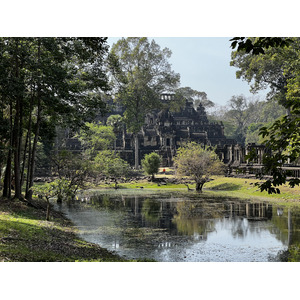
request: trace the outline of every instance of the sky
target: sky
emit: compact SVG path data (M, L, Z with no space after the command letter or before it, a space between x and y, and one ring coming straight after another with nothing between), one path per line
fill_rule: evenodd
M209 99L218 105L226 105L232 96L243 95L248 98L254 97L250 90L249 84L241 79L236 79L236 72L238 69L230 65L231 56L230 37L149 37L149 39L153 39L163 48L167 47L172 51L172 55L169 61L172 65L172 69L181 76L181 87L191 87L192 89L206 93ZM110 46L120 39L111 37L107 39ZM263 100L267 92L263 91L255 95Z

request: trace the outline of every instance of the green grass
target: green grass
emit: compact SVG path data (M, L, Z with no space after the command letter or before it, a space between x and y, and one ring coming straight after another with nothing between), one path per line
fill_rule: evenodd
M256 179L250 179L218 176L214 176L212 181L208 182L204 185L203 192L212 195L216 196L231 197L245 199L250 199L263 200L281 203L300 204L300 187L291 188L286 185L279 187L282 193L278 194L269 194L266 192L261 192L259 188L254 184L260 181ZM183 184L168 183L165 185L161 185L155 182L151 182L145 180L128 183L123 183L119 185L119 189L135 189L166 190L187 191L187 187ZM114 184L99 185L96 189L114 189ZM168 178L172 178L174 177L168 169ZM190 189L195 189L195 184L189 184ZM160 174L156 176L164 179L164 174Z
M268 194L266 191L262 192L260 191L259 187L255 186L255 183L259 182L259 180L253 179L236 178L230 177L217 176L212 178L215 179L209 182L204 185L204 190L207 191L218 193L229 196L237 197L242 198L251 198L268 200L276 202L280 202L285 203L285 202L294 203L300 203L300 187L291 188L286 185L280 187L281 193L279 194Z
M115 254L94 244L82 240L77 237L75 229L70 222L62 216L53 212L54 216L52 215L51 221L45 221L45 211L29 207L21 202L15 200L11 201L0 199L0 261L29 262L80 261L127 261Z
M9 201L5 199L0 199L0 261L125 261L127 260L97 245L86 242L78 238L76 230L71 222L57 212L52 212L51 221L45 221L45 210L32 208L19 201ZM292 189L287 186L280 187L281 194L270 195L266 192L261 192L255 184L259 180L253 179L249 179L215 176L213 180L205 184L203 192L200 197L226 197L270 201L286 205L300 205L300 188L296 187ZM155 182L149 182L145 180L128 183L123 183L119 185L120 189L134 190L163 191L161 192L175 191L183 197L187 194L195 199L199 198L199 194L195 192L187 192L187 187L183 184L168 183L165 185L160 185ZM114 190L114 185L101 185L96 189L109 189ZM167 170L167 175L170 179L174 177L170 170ZM195 185L190 183L189 187L195 190ZM164 177L166 174L160 174L156 177ZM299 252L298 247L295 252Z

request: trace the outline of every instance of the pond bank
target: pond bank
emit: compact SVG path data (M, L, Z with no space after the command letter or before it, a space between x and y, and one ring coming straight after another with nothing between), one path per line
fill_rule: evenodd
M291 188L286 185L279 187L282 193L269 195L267 192L260 192L259 188L254 184L261 181L256 179L240 178L220 176L213 176L211 181L205 184L203 190L204 193L213 193L217 196L238 198L247 200L252 199L268 201L275 203L286 204L300 204L300 187ZM142 189L165 190L165 191L173 189L184 192L188 190L186 185L182 183L174 183L169 179L175 177L171 175L165 177L161 174L160 176L156 176L162 180L166 179L165 185L160 182L153 182L146 180L138 180L134 182L119 184L119 189L135 189L137 190ZM188 194L193 194L198 195L195 191L195 185L191 180L188 185L190 190ZM114 189L114 185L110 184L103 185L101 185L96 189Z
M95 244L87 242L79 238L75 228L71 222L63 214L52 211L51 217L51 221L45 221L45 210L30 207L18 200L12 200L0 199L0 261L5 262L71 262L80 261L119 262L127 260L114 253L107 250Z
M57 212L52 211L50 222L45 221L45 211L42 209L36 209L28 206L24 203L16 200L10 201L4 199L0 199L0 261L31 261L33 262L40 261L128 261L126 259L95 244L87 242L78 237L78 233L72 222L63 215ZM291 188L284 186L281 188L282 192L280 195L269 195L265 192L261 193L255 185L258 180L250 179L223 177L220 176L205 184L203 194L242 199L258 199L288 206L300 204L300 191L299 187ZM195 199L200 195L194 191L188 192L186 186L182 184L178 185L170 183L163 185L144 180L120 185L120 189L129 190L134 189L141 191L144 189L155 190L162 190L166 191L174 189L183 196L188 194ZM194 190L194 185L190 183L189 187ZM112 187L106 185L106 188L113 189ZM98 187L98 189L103 189L103 187ZM40 199L37 203L41 204Z
M58 206L74 223L79 230L80 236L90 242L96 243L129 259L135 259L145 257L161 262L221 262L225 261L240 262L257 261L262 262L273 261L282 261L282 252L294 248L298 253L300 209L299 205L287 207L258 199L245 199L223 196L217 192L206 191L201 194L180 189L159 189L144 188L142 189L106 189L86 191L78 200ZM289 253L285 253L284 261L290 260ZM293 256L294 261L299 261L298 257Z

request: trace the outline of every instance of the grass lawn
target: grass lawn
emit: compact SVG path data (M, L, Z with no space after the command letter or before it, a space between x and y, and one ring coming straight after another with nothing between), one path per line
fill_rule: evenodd
M35 209L17 200L10 200L0 199L0 261L28 262L81 261L126 261L123 258L97 245L83 241L76 236L76 231L71 222L58 213L53 211L51 221L45 221L45 211L42 209Z
M209 193L221 196L240 198L249 198L273 201L279 203L300 203L300 187L290 188L287 184L280 187L281 194L269 194L266 192L260 192L259 188L254 184L261 181L254 179L250 179L219 176L213 176L211 181L204 184L203 191L205 193ZM129 183L122 183L118 185L120 189L155 189L159 190L174 189L185 191L187 190L186 184L167 183L163 185L156 182L150 182L146 180L140 180L138 181L133 181ZM175 177L173 168L165 168L165 173L162 172L163 168L160 168L159 173L155 177L157 178L172 179ZM97 187L98 189L107 188L113 188L115 184L107 184L105 185L101 185ZM189 184L190 189L195 189L195 186L190 179L191 184Z
M281 194L269 194L266 192L261 192L259 188L254 184L260 181L256 179L234 178L232 177L214 176L212 181L209 182L204 185L204 191L210 191L226 195L231 196L242 198L262 198L266 200L271 200L272 202L291 203L300 203L300 187L291 188L286 185L280 186Z

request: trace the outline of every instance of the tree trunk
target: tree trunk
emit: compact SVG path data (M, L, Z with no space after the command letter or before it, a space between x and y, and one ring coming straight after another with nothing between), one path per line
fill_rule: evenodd
M28 130L26 136L25 140L25 144L24 148L22 164L21 173L21 177L20 181L21 187L21 189L24 183L24 176L26 161L26 157L28 142L29 137L29 133Z
M48 198L46 198L47 202L47 207L46 216L46 220L49 221L50 219L50 202Z
M15 107L15 115L12 135L13 133L13 142L14 164L14 171L15 191L15 195L14 197L18 199L21 197L20 174L20 143L19 145L20 139L19 141L21 123L20 122L21 116L20 118L21 112L21 101L22 95L18 94L17 97ZM18 49L19 45L17 40L16 46L16 50L14 60L15 58L15 76L18 81L20 78L19 67L20 69L18 53Z
M198 193L202 193L202 189L204 184L203 182L196 182L196 190Z
M26 199L30 201L32 198L32 192L30 188L33 186L34 175L35 163L36 153L37 149L37 145L39 134L40 125L41 119L41 101L39 97L38 104L38 109L37 116L36 129L33 143L31 156L30 167L30 171L28 175L27 176L29 177L28 182L28 190L26 194Z
M3 197L9 198L10 200L11 196L11 160L12 156L11 153L11 149L9 149L7 157L6 169L5 170L4 180L3 193Z
M13 132L13 143L14 163L14 178L15 186L14 184L15 190L15 195L14 197L18 199L21 197L20 174L19 148L20 148L19 142L20 122L20 102L21 101L17 100L16 105L16 109L14 125Z
M31 162L31 140L32 122L32 115L33 99L33 95L31 98L30 107L30 111L28 129L28 151L27 168L26 186L25 194L27 195L29 192L30 178L29 178ZM24 162L24 167L25 165L25 160Z
M114 143L114 155L116 158L116 142L117 140L115 138Z
M31 87L31 94L32 92L30 99L29 118L27 131L26 138L26 143L24 149L23 162L21 174L21 186L23 186L24 180L24 175L26 164L26 153L29 153L28 154L27 161L27 172L26 181L25 194L29 193L28 192L28 188L29 184L28 175L30 173L30 169L31 151L31 136L32 120L33 102L34 98L33 91L33 87ZM28 152L27 152L27 146L28 148Z
M12 146L13 142L12 137L12 129L13 125L12 118L13 118L12 113L12 103L10 100L10 135L9 148L7 157L7 161L6 165L4 181L3 193L3 197L5 197L10 199L11 197L11 179L12 181L11 174L11 170L12 152Z
M41 89L40 82L38 82L37 91L37 97L38 101L37 108L37 117L35 134L33 143L30 164L30 168L29 166L30 171L28 175L26 176L29 176L28 183L28 190L26 194L26 199L31 202L32 196L32 192L31 188L33 185L34 176L35 162L37 147L37 145L39 134L41 119L41 113L42 109L41 100ZM40 58L41 52L40 45L39 43L38 52L38 66L40 62Z
M21 195L21 191L20 178L21 174L20 167L20 141L19 137L20 133L20 100L16 100L16 106L15 111L16 109L15 115L13 129L12 135L13 145L13 150L14 170L14 185L15 193L14 198L20 199Z
M153 174L155 173L151 174L151 181L153 182L155 178L155 174Z
M135 169L137 170L139 167L139 147L138 134L136 134L134 135L135 151Z

